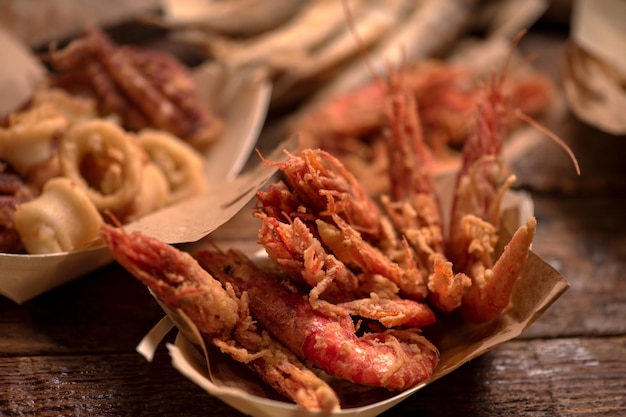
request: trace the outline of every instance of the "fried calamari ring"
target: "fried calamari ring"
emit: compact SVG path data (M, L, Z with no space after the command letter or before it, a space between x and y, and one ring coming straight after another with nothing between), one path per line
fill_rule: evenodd
M103 220L96 208L85 193L82 187L76 185L72 180L62 177L58 177L48 181L44 186L42 194L31 201L17 205L15 210L14 217L15 226L28 253L33 254L43 254L70 251L83 247L98 237Z
M169 195L168 204L174 203L203 191L206 187L206 180L204 174L204 159L193 147L167 132L150 129L144 129L138 135L139 144L163 173L169 183Z
M65 133L69 124L68 120L59 114L52 105L42 105L26 111L14 114L9 117L9 127L0 129L0 158L6 161L19 173L24 176L29 176L32 170L37 168L41 164L55 157L56 140Z
M125 213L121 213L120 222L125 223L133 221L147 214L151 213L168 204L169 198L169 186L168 181L159 167L152 162L148 162L143 169L142 181L138 193L127 209Z
M64 176L73 180L77 186L82 188L98 210L123 211L134 199L141 185L144 164L146 156L133 138L127 134L122 128L110 121L94 119L76 122L69 130L66 136L62 139L59 154L61 169Z
M60 170L57 156L58 140L64 135L72 122L82 119L95 117L95 101L90 99L72 96L62 90L47 87L37 89L32 98L30 105L27 109L13 113L8 118L8 126L0 129L0 158L6 161L21 175L28 178L29 184L35 189L40 189L47 180L60 174Z

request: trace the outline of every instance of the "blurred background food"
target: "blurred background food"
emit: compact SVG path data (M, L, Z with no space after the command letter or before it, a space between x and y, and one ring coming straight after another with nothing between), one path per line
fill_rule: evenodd
M376 180L387 166L379 163L384 157L372 136L379 135L384 108L374 106L383 102L381 95L367 96L357 90L390 71L405 69L406 88L415 88L431 151L444 169L456 167L473 112L477 92L494 70L499 70L515 48L514 37L546 15L553 4L546 0L505 0L496 2L481 0L243 0L155 0L98 2L71 0L52 2L21 0L0 3L0 27L37 53L42 62L35 62L18 51L9 55L9 48L16 49L12 41L4 42L5 55L20 57L2 70L11 75L2 82L14 107L28 104L29 93L41 79L72 92L90 87L95 91L97 108L117 115L123 127L134 130L152 125L142 115L163 123L154 124L183 138L191 131L185 118L167 114L190 107L194 117L205 114L194 103L193 84L184 77L185 70L170 62L165 54L143 51L115 44L117 27L120 44L141 43L142 31L157 31L176 45L177 54L186 47L195 50L196 62L183 61L190 65L212 60L231 73L250 70L263 73L272 86L271 115L285 115L267 129L265 142L275 143L294 131L300 134L303 146L330 150L377 192ZM533 117L559 109L559 94L548 79L534 72L526 57L519 55L511 62L516 74L509 92L518 106ZM521 155L536 142L523 135L510 147L509 160ZM15 115L0 132L9 139L24 130ZM173 100L157 100L160 84ZM0 156L10 163L6 144L0 147ZM116 215L133 218L143 211L133 210ZM516 77L524 68L532 74L520 82ZM3 118L17 109L2 105ZM45 65L55 76L42 75ZM344 113L341 107L348 104L351 114ZM33 176L20 171L32 184ZM150 88L139 88L146 79Z
M192 67L208 60L215 62L227 70L253 67L263 72L273 86L268 121L259 145L261 149L280 139L297 123L329 100L371 79L374 73L383 75L390 67L407 66L418 60L433 59L446 64L463 66L479 79L500 68L511 48L512 39L523 29L537 26L548 32L552 30L567 31L579 24L579 4L596 4L600 8L620 0L603 0L596 2L565 0L449 0L445 1L429 0L345 0L270 0L260 2L249 0L146 0L131 2L118 0L105 6L95 1L64 0L53 4L33 0L9 1L1 3L0 23L37 51L46 51L53 39L63 43L76 36L85 24L102 25L113 39L123 42L150 42L158 32L158 48L172 51ZM517 62L544 72L557 82L555 98L540 121L549 127L555 126L548 120L569 117L570 112L586 124L613 135L622 135L623 122L618 103L624 100L622 76L586 45L581 46L572 39L558 66L546 66L541 58L533 55L537 49L533 39L523 38L517 54ZM516 133L505 152L511 160L519 159L546 139L532 129L525 129ZM515 64L515 72L521 65Z
M34 48L45 47L50 41L65 40L76 35L85 25L109 26L125 22L141 13L160 11L161 0L110 0L106 1L90 0L59 0L54 2L38 0L3 0L0 4L0 25L12 32L27 45Z
M489 2L476 0L451 0L447 1L427 0L414 1L402 0L385 1L381 0L318 0L287 2L275 0L275 6L264 10L282 9L281 18L274 19L271 26L264 13L254 14L260 21L243 20L241 26L258 28L247 33L236 32L222 24L225 20L236 21L250 1L241 0L227 2L204 2L192 1L166 1L163 15L153 20L172 30L172 37L196 46L212 59L216 59L233 68L255 65L264 67L274 83L273 107L287 107L305 98L310 101L339 94L371 78L372 70L365 65L364 50L374 70L382 73L389 66L431 57L446 58L453 55L471 38L494 39L510 39L523 28L530 26L547 8L548 2L542 0ZM229 4L229 17L220 5Z
M139 20L167 30L171 39L191 46L206 59L216 60L231 68L258 66L265 68L274 84L273 106L287 108L304 99L309 101L313 92L319 98L345 91L371 77L371 71L364 62L362 49L367 50L368 58L377 71L385 71L387 66L432 57L448 59L475 40L511 39L523 28L527 28L541 18L564 20L569 2L541 0L504 0L500 1L472 0L345 0L268 0L261 2L250 0L150 0L130 1L116 0L104 3L91 0L63 0L53 3L36 0L7 1L0 3L0 25L13 32L25 43L36 50L45 50L50 42L67 40L89 25L112 28L115 40L114 26L133 20ZM141 36L136 26L133 31L124 31L128 41Z

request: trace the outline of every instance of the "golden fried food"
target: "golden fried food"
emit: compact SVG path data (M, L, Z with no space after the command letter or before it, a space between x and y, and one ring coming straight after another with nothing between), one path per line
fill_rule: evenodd
M193 148L167 132L150 129L144 129L136 135L139 144L166 178L168 186L168 204L177 202L202 191L206 188L206 182L204 176L204 161L202 156Z
M14 215L15 226L28 253L33 254L41 254L72 251L85 246L99 237L99 228L103 222L99 212L82 189L69 178L58 177L47 182L40 196L30 201L17 206Z
M59 152L59 157L62 175L74 181L77 186L81 187L98 210L106 210L117 211L122 210L132 201L139 189L142 179L145 156L136 142L130 139L122 128L110 121L93 119L79 122L73 125L61 141Z

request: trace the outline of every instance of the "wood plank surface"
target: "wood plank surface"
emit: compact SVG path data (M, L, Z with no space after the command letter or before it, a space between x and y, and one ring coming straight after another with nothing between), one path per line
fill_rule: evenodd
M428 386L405 403L400 404L384 415L389 416L410 415L429 416L562 416L619 415L624 412L626 404L626 369L622 358L626 348L626 338L621 336L601 338L567 338L548 340L512 341L465 365L450 375Z
M133 350L138 342L164 314L145 287L118 264L111 264L102 269L19 305L5 298L0 298L0 320L3 335L0 339L0 356L53 354L94 352L101 353Z
M533 198L538 224L533 250L567 278L571 286L522 337L556 337L622 335L626 334L626 283L624 272L626 268L626 224L623 220L623 206L626 202L626 197L558 197L535 194Z
M626 360L626 336L611 337L517 340L507 343L463 366L451 374L417 392L408 399L383 414L388 417L405 415L432 416L505 416L618 415L626 409ZM0 393L0 409L3 416L38 416L43 417L63 415L136 416L183 416L237 416L241 414L207 394L172 368L166 352L161 350L151 364L132 352L123 353L29 356L17 358L0 358L0 383L4 388Z

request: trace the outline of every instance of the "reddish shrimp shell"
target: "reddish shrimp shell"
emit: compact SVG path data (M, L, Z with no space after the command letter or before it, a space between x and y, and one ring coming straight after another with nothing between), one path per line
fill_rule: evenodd
M227 253L204 251L198 253L197 258L202 266L220 281L232 284L238 294L248 292L251 301L250 306L252 315L276 337L298 356L331 374L360 384L384 387L391 390L404 390L423 382L431 375L438 361L438 350L415 330L390 330L380 333L368 333L357 337L357 330L349 314L339 314L334 310L330 312L312 307L302 294L285 285L274 276L268 275L243 255L232 250Z
M255 325L249 314L247 294L241 294L238 298L228 286L224 287L199 265L190 255L160 241L137 232L127 233L121 229L103 225L102 236L114 258L138 279L149 287L159 300L172 309L181 309L197 327L207 343L211 343L236 360L244 363L269 385L302 407L326 411L338 410L340 406L338 396L330 386L311 371L286 348Z

